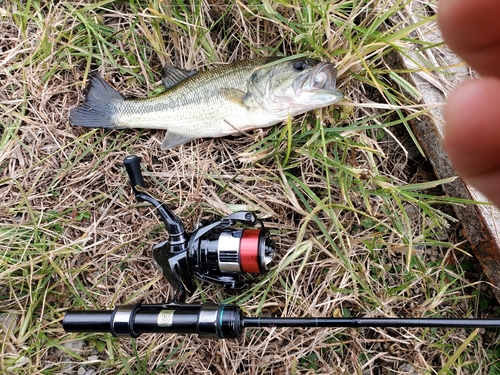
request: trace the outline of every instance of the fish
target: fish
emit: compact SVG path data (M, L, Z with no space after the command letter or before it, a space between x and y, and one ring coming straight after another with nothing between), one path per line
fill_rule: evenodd
M160 149L166 150L189 142L199 138L213 138L231 135L244 134L253 129L264 128L281 123L289 118L317 108L326 107L338 102L343 98L343 94L335 89L337 74L337 70L333 64L309 58L298 58L288 59L271 57L251 60L243 60L213 68L202 72L182 69L167 64L162 70L162 79L166 89L163 93L151 98L125 98L96 73L90 73L86 94L83 104L70 110L69 121L72 125L91 128L124 129L132 128L167 129Z

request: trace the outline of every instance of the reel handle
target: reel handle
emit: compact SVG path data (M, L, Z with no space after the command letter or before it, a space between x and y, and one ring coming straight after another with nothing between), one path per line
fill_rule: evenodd
M135 196L138 201L144 201L149 203L154 206L157 212L164 223L166 229L170 237L169 242L172 252L181 252L187 250L187 244L189 237L185 232L184 226L180 219L164 204L145 192L138 191L136 187L146 188L140 166L141 158L135 155L125 157L123 161L126 170L129 177L131 186Z

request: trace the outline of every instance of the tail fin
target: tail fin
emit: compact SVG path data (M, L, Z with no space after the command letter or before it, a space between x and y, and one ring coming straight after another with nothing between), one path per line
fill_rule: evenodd
M87 90L85 102L81 106L70 109L69 121L73 125L94 128L116 128L116 111L115 107L116 103L125 100L122 96L96 73L90 73L89 77L90 81Z

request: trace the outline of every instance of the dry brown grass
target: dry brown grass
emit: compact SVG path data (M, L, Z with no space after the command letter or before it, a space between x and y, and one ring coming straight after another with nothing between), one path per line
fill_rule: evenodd
M0 368L11 373L75 373L81 368L99 373L235 374L433 374L448 366L447 374L485 374L489 372L496 333L479 333L457 361L446 363L472 332L457 330L403 329L282 329L248 330L240 340L215 341L180 335L143 335L134 342L112 338L104 334L65 334L59 323L67 309L108 309L127 302L157 303L170 299L173 292L151 261L151 247L166 236L153 209L135 204L121 162L129 154L141 155L151 193L169 204L191 229L201 219L229 213L236 207L254 210L272 232L279 248L278 264L270 275L240 296L204 283L188 301L240 302L246 315L307 316L337 316L344 314L372 317L437 315L455 317L482 314L473 295L480 273L466 273L461 265L469 259L456 249L463 240L446 207L432 203L443 199L405 196L397 186L432 180L432 173L417 152L403 126L379 130L370 126L398 121L426 109L401 94L402 88L392 83L384 55L394 47L405 48L403 39L385 44L366 31L395 1L374 1L317 3L317 7L327 9L328 19L322 19L313 3L294 1L288 5L268 2L266 7L254 7L255 3L204 1L182 8L182 2L114 3L51 2L0 3L0 121L3 127L0 154L1 181L0 310L3 321ZM167 152L159 150L163 131L109 131L74 128L68 124L68 112L83 99L83 81L90 69L96 69L123 94L142 97L162 89L157 72L166 61L187 68L206 68L213 64L277 53L292 54L306 52L339 64L339 88L346 93L346 105L335 113L330 108L293 121L293 147L288 159L287 134L282 127L231 139L199 140ZM303 30L284 19L305 25L309 13L316 24ZM405 18L407 8L393 11L392 22ZM335 133L322 131L336 126L347 128ZM400 113L389 108L394 104L407 109ZM490 295L480 284L483 301ZM437 211L426 212L424 203ZM441 194L429 188L424 193Z

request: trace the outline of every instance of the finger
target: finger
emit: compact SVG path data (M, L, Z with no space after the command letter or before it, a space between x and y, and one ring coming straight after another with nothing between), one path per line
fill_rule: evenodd
M438 22L444 38L450 48L482 75L491 75L500 77L500 71L498 67L498 62L500 58L500 1L496 0L440 0L438 11Z
M492 78L487 78L480 80L473 80L465 82L451 94L445 107L445 118L447 123L445 132L444 147L457 171L463 176L466 181L480 190L489 198L500 205L500 106L499 102L500 94L500 79Z

